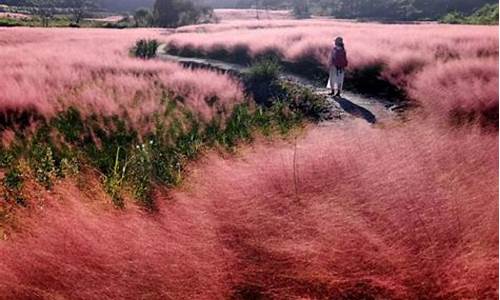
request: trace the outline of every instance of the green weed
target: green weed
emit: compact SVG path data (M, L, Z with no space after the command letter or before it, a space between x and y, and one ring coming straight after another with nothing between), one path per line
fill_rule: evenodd
M116 155L114 161L114 166L111 173L109 175L105 175L104 184L106 192L110 195L112 200L116 207L123 208L124 206L124 201L121 192L122 186L125 179L126 172L127 168L127 163L122 161L120 158L120 152L121 148L117 148Z
M152 179L153 167L151 151L151 144L147 142L136 147L128 164L126 172L128 182L131 184L135 198L139 201L141 205L149 209L153 209L154 207L153 199L151 193L153 177Z
M17 166L13 166L6 173L2 183L5 189L4 199L9 200L14 200L18 204L24 206L26 205L26 201L22 193L23 185L24 187L24 180L23 176L21 172Z
M29 160L32 171L33 170L36 181L43 185L46 189L50 189L53 185L53 181L57 175L57 170L52 148L50 145L43 143L36 143L32 145L30 153L30 160Z
M135 46L132 51L133 51L134 56L139 58L146 59L150 59L156 57L157 50L160 45L158 41L154 39L150 40L145 39L141 39L137 41Z

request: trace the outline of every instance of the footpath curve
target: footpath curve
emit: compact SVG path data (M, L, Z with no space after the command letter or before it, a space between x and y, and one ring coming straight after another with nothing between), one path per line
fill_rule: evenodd
M329 89L322 87L307 79L298 75L284 72L280 76L280 80L291 82L311 89L314 93L325 97L331 106L329 115L327 119L361 118L372 124L379 123L390 120L396 119L400 116L398 112L398 107L390 102L380 99L347 91L345 91L340 99L335 99L329 95ZM157 53L157 57L162 60L176 62L188 68L198 69L205 69L220 73L227 74L236 77L240 77L248 71L251 67L217 60L192 57L185 57L170 55L165 51L166 45L162 44L158 49ZM325 121L322 125L328 125L332 121Z

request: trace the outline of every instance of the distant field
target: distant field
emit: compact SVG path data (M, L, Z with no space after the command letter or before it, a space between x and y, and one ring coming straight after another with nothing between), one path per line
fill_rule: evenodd
M111 16L100 18L88 18L87 20L100 22L115 23L116 23L122 20L124 17L120 15L115 15L117 16Z
M4 12L0 12L0 18L18 19L29 19L33 16L26 14L16 13Z
M254 20L258 18L262 20L275 20L292 19L293 17L290 11L286 10L266 10L258 9L260 10L246 9L216 9L215 12L216 17L221 21L240 20Z

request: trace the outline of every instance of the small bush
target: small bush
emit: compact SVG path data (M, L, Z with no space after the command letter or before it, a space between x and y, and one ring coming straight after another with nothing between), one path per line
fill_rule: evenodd
M257 107L255 112L254 113L253 120L254 124L260 131L260 132L266 136L270 136L272 129L272 121L271 114L266 110L262 107Z
M14 162L16 158L13 152L5 149L0 149L0 168L6 168L10 167L13 162Z
M53 150L51 146L47 144L41 143L37 143L32 145L30 156L30 166L34 173L35 179L47 189L51 188L53 184L53 180L56 178L57 174L56 163L54 157Z
M153 39L151 40L145 39L141 39L137 41L135 46L133 50L134 56L144 59L150 59L156 57L157 50L160 44L157 40Z
M73 176L78 174L80 170L80 163L76 157L71 157L73 158L65 158L61 159L60 166L60 172L62 177Z
M151 191L153 168L151 150L151 143L144 143L136 147L128 164L126 172L128 180L132 186L134 195L141 205L149 209L154 207Z
M244 81L245 86L248 92L252 94L255 101L260 105L271 106L273 99L279 97L282 93L279 83L279 76L281 69L279 64L276 60L266 59L258 62L251 67L247 74L245 74Z
M228 120L225 128L221 137L220 143L230 149L234 147L238 141L249 141L251 138L252 129L253 125L253 117L247 105L240 105L234 108L233 112Z
M120 152L121 148L118 148L116 153L114 166L112 171L109 175L105 176L104 183L105 188L106 192L110 195L112 200L116 207L123 208L124 206L124 202L121 193L122 185L124 181L126 173L127 168L127 164L121 160Z
M5 189L4 199L9 200L14 200L18 204L23 206L27 204L24 197L22 194L22 189L24 185L24 179L22 173L17 166L12 166L5 175L2 183Z
M280 100L275 102L271 108L272 115L272 119L276 124L277 127L281 134L285 134L289 132L291 128L292 128L300 123L302 118L300 113L291 109L289 103Z
M318 122L324 119L325 115L330 111L328 102L326 98L322 96L314 94L313 91L307 88L292 84L288 83L282 83L282 88L286 93L286 98L290 109L300 116L314 122Z
M152 151L153 159L152 163L153 171L154 176L160 181L164 184L170 187L176 186L181 183L182 179L183 166L179 156L173 148L164 145L158 144L153 144Z
M24 25L22 23L17 21L17 20L5 18L0 18L0 27L11 27L20 26Z
M75 107L71 107L64 112L62 112L52 120L51 125L55 127L63 136L67 142L74 143L78 143L81 139L84 134L85 128L82 118L78 110Z
M217 142L221 140L222 133L221 122L219 118L215 118L205 126L204 135L203 133L204 139L204 143L208 146L214 146Z

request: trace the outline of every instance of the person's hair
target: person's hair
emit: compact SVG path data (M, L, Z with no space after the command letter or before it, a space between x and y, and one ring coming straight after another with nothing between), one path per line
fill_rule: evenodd
M344 44L343 39L342 37L337 37L335 40L335 45L344 48Z

